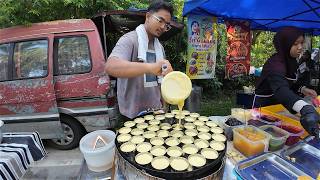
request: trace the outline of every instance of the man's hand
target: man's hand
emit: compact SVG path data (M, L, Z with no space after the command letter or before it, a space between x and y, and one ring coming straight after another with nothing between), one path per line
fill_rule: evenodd
M164 59L163 60L159 60L155 63L151 63L149 64L149 68L148 72L151 74L159 76L160 75L164 75L168 74L168 73L173 71L172 67L169 61ZM166 69L163 73L162 70L162 66L165 65L166 67Z
M300 121L300 122L303 127L309 134L318 138L319 138L319 125L318 125L320 121L320 117L319 115L316 111L314 107L310 105L305 105L300 111L301 116Z
M306 87L302 87L304 88L301 88L301 93L305 95L306 96L311 96L312 98L316 98L317 96L317 95L316 91L313 90Z

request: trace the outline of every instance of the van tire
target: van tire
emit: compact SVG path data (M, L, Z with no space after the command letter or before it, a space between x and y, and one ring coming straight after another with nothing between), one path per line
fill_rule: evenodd
M58 139L53 139L49 140L49 143L51 147L62 150L68 150L73 149L79 146L80 139L86 134L86 132L82 125L76 120L70 117L66 116L60 116L61 123L63 130L64 134L64 138Z

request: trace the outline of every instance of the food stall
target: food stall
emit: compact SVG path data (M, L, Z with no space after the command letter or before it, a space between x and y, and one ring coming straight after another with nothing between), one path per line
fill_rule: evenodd
M108 171L110 178L121 179L175 179L179 178L188 179L293 179L314 179L319 178L320 168L320 141L310 136L304 140L305 134L304 129L292 123L298 119L286 120L281 119L292 119L288 116L279 118L266 110L275 108L265 106L265 111L248 109L232 108L230 116L223 117L215 116L210 117L202 116L198 113L185 110L178 103L187 98L191 91L191 80L183 73L174 71L165 76L160 89L167 102L178 105L179 109L174 109L165 113L153 113L141 116L126 122L117 132L116 136L103 137L102 134L93 136L93 133L86 135L80 142L80 150L83 144L87 144L91 154L97 154L101 152L114 144L115 155L112 170ZM100 172L110 168L101 166L95 167L101 159L106 158L106 153L102 153L99 157L95 155L95 161L91 161L85 156L89 169L83 171L88 174L90 170ZM176 85L176 93L172 93L172 89L165 87L173 83ZM113 159L108 151L108 159ZM109 175L98 174L103 178ZM97 176L91 173L90 178ZM102 144L97 142L102 138ZM83 177L89 177L85 173Z
M118 179L175 179L179 178L188 179L313 179L319 178L320 168L320 142L306 133L298 121L300 117L293 117L279 107L265 107L257 111L241 109L231 109L231 115L226 117L219 117L215 116L209 117L202 116L196 112L190 112L185 110L179 111L175 109L162 114L150 114L136 118L132 121L128 121L118 130L115 140L115 157L113 169L108 171L111 177ZM266 30L274 31L283 26L295 25L314 35L318 35L320 31L319 3L313 0L285 2L271 0L261 1L250 1L244 0L236 2L229 0L219 2L211 0L200 0L196 1L185 1L184 15L192 14L218 17L218 22L222 22L226 19L243 20L249 21L251 29Z

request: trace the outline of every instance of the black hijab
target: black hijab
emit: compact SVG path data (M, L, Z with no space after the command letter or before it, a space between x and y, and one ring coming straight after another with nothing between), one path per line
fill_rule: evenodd
M272 73L272 74L276 73L277 74L283 75L286 77L294 79L296 78L296 73L298 66L298 64L295 58L291 57L290 52L290 50L292 46L299 37L304 35L303 31L295 27L284 27L279 30L274 37L273 42L274 46L276 50L276 53L271 56L264 65L263 67L262 74L258 81L257 80L256 87L257 87L265 80L268 75Z

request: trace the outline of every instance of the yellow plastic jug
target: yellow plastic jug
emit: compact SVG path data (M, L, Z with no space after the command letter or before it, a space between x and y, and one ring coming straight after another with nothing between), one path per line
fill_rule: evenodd
M184 104L184 100L188 98L191 92L192 88L192 84L190 78L185 74L179 71L172 71L165 76L162 81L161 88L161 93L164 100L168 103L174 105L178 105L180 111L181 111Z

